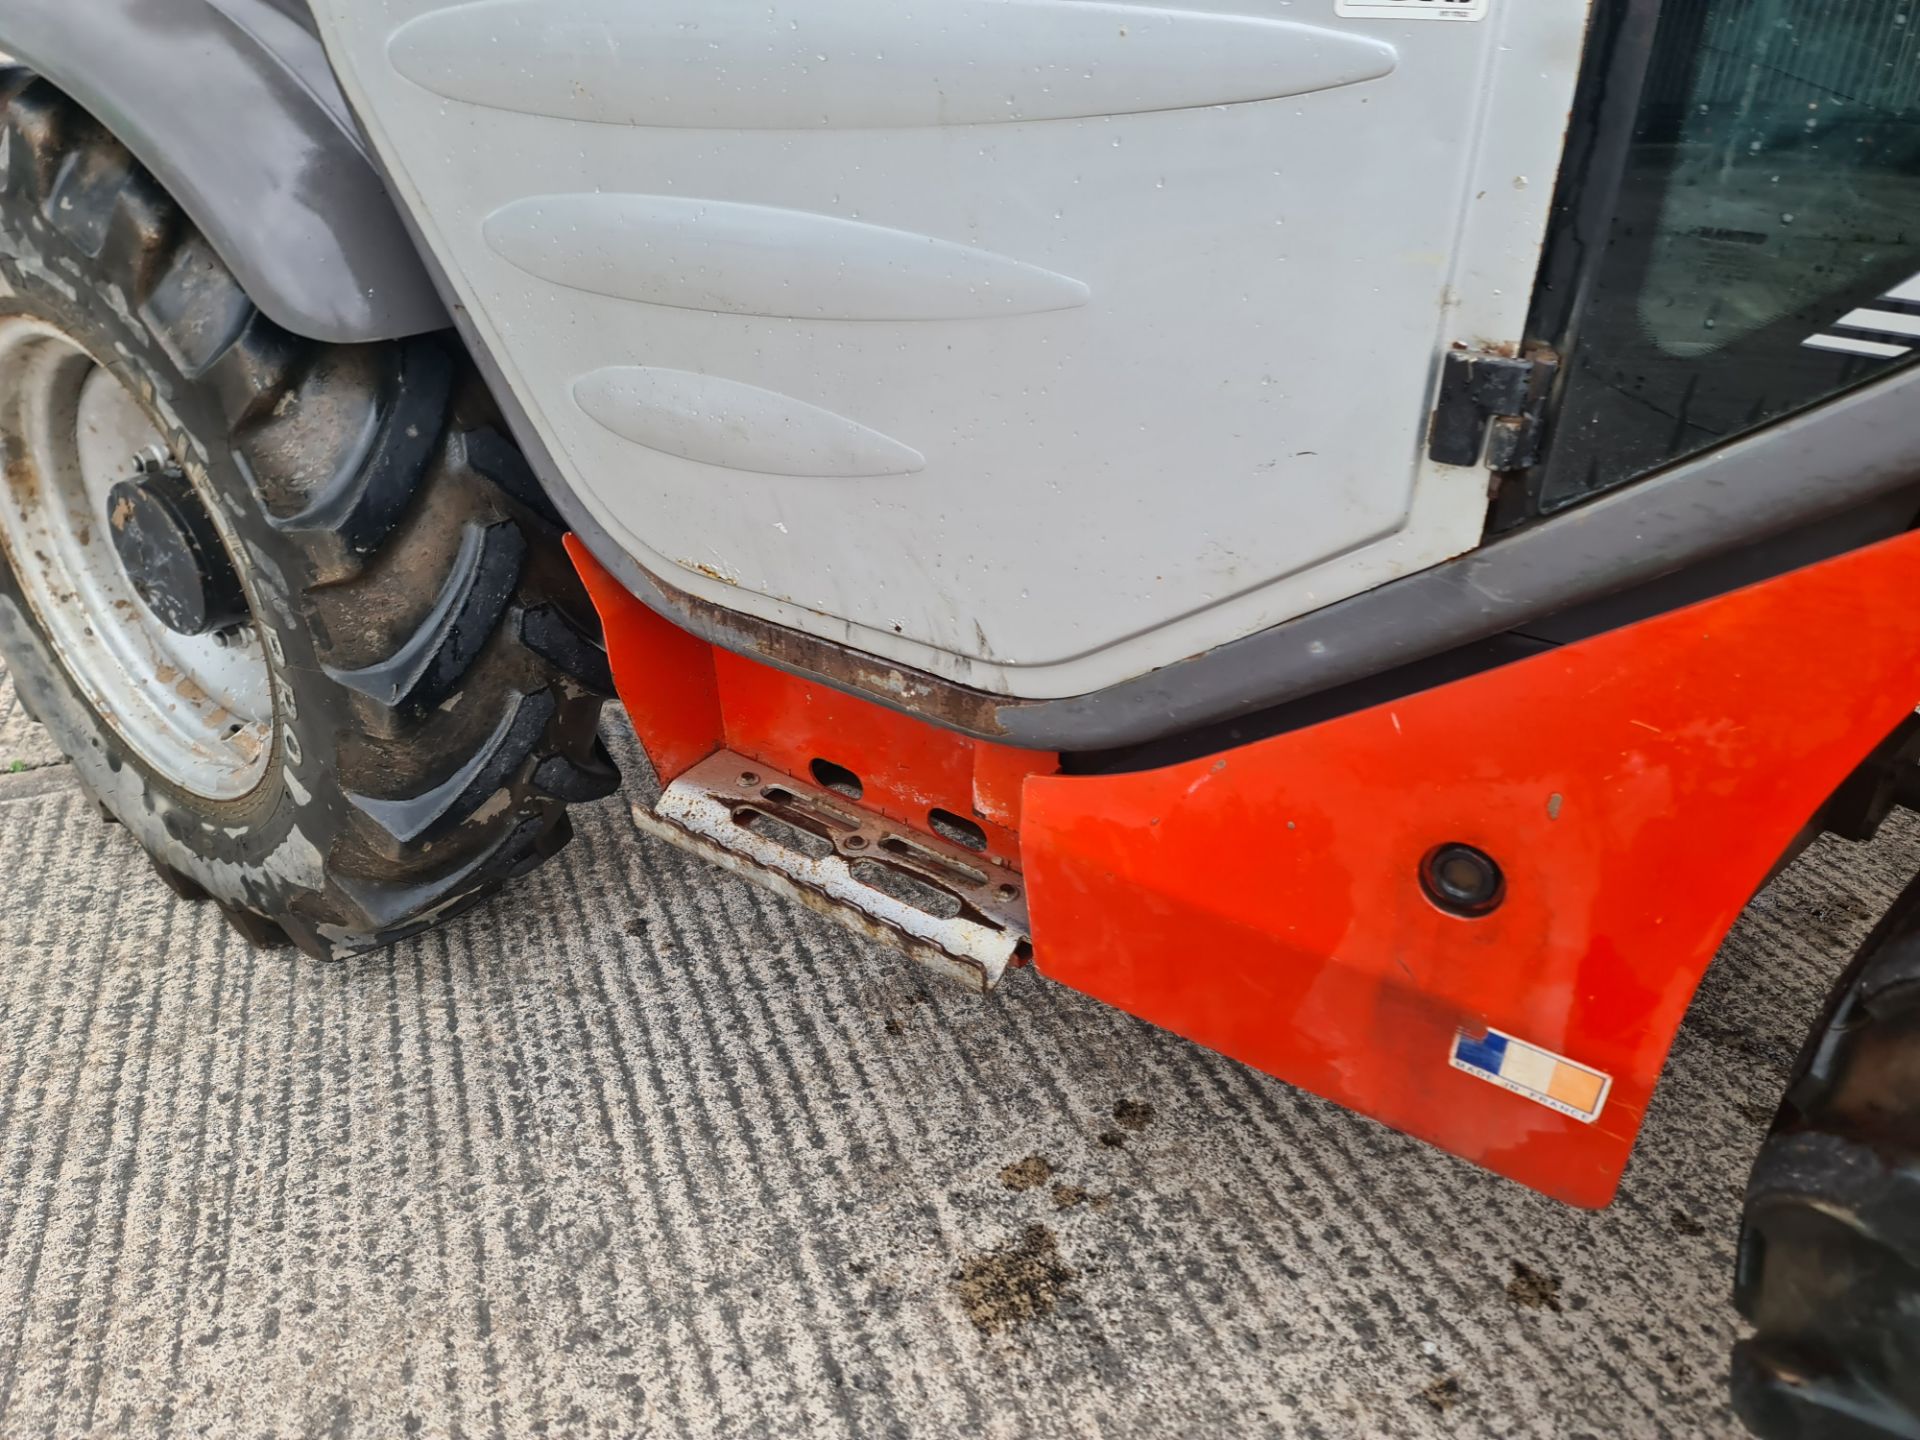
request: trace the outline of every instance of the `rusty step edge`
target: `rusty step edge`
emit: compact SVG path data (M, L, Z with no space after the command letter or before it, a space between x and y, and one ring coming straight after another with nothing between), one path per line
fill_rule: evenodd
M654 805L635 804L632 815L638 827L901 951L942 976L984 993L1031 949L1024 890L1019 872L959 846L895 823L837 793L774 771L745 756L722 749L667 785Z

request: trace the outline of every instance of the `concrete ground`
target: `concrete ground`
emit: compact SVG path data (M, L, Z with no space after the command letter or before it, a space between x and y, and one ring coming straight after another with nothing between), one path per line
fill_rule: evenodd
M176 901L117 827L102 823L0 681L0 773L0 839L0 1435L399 1436L1718 1436L1738 1433L1723 1400L1731 1243L1744 1176L1802 1032L1851 948L1920 857L1920 826L1899 821L1868 848L1823 842L1760 897L1726 946L1688 1017L1618 1204L1604 1214L1574 1212L1024 973L987 1000L954 991L820 920L634 833L617 798L578 813L579 840L556 862L450 929L346 965L248 950L211 907Z

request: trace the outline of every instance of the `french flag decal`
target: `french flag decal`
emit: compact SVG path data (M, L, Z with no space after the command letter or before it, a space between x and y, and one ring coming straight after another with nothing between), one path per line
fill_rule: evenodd
M1461 1030L1453 1039L1450 1066L1585 1123L1593 1123L1604 1107L1611 1084L1611 1076L1490 1028L1478 1037Z

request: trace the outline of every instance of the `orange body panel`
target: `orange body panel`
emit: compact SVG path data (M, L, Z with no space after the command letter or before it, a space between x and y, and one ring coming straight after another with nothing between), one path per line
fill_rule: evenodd
M578 538L569 533L563 541L592 599L601 620L617 693L658 777L663 784L722 747L724 735L712 645L666 621L635 597L595 560Z
M1037 964L1046 975L1576 1205L1601 1206L1613 1195L1674 1034L1706 964L1786 846L1842 780L1920 701L1920 532L1426 692L1169 769L1117 776L1036 778L1026 785L1023 841ZM1590 1125L1448 1066L1454 1036L1491 1027L1613 1076L1611 1096ZM1505 869L1506 901L1477 920L1441 912L1416 881L1422 855L1447 840L1479 846Z
M977 819L998 859L1019 859L1030 899L1036 961L1044 974L1574 1204L1604 1205L1615 1189L1674 1033L1706 963L1784 848L1838 784L1920 700L1920 534L1910 534L1724 596L1365 711L1166 769L1122 775L1057 776L1055 757L987 745L708 646L649 610L568 539L602 616L621 694L663 781L725 745L801 777L816 756L860 774L868 807L925 830L933 806ZM1612 1077L1599 1116L1589 1124L1449 1066L1455 1038L1491 1028ZM1479 846L1504 868L1505 902L1477 920L1441 912L1417 884L1420 857L1447 840ZM1558 1072L1549 1090L1576 1105L1593 1091L1575 1071Z
M1053 772L1058 757L1042 752L1017 750L961 736L868 701L716 648L681 630L637 600L572 537L566 543L602 618L617 687L637 733L663 784L724 746L789 775L807 779L813 759L831 761L859 775L863 805L897 822L933 833L928 814L937 808L976 822L986 837L986 854L1010 865L1017 863L1021 784L1029 774Z

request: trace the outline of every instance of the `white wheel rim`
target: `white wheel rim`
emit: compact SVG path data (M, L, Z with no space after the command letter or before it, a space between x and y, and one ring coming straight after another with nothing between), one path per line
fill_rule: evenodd
M6 472L0 487L0 539L20 586L69 675L99 714L148 766L184 790L219 801L239 798L256 787L271 757L272 681L256 628L251 623L223 635L183 636L162 625L139 598L110 541L106 496L115 484L134 475L137 455L165 458L169 447L150 417L116 375L64 332L30 316L0 318L0 433L6 440ZM210 506L231 558L236 549L215 506Z

